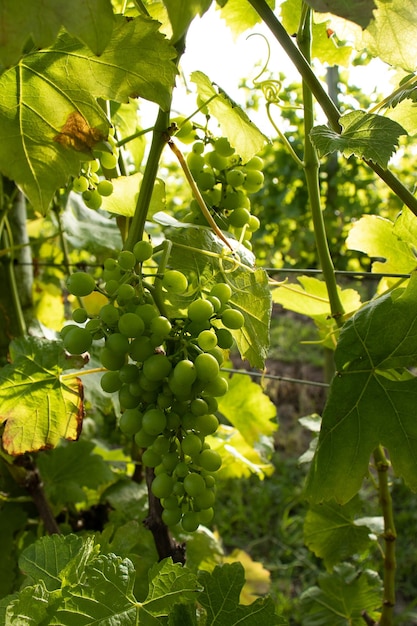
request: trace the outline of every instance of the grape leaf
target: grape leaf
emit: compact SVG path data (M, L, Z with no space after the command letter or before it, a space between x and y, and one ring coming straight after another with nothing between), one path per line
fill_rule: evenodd
M82 384L78 378L69 374L63 375L64 353L61 343L43 340L31 337L14 340L12 347L13 362L0 369L0 394L1 412L0 421L5 423L2 439L4 448L11 456L53 447L63 438L70 440L77 440L81 429L83 416ZM66 367L72 367L70 361Z
M3 622L5 625L14 624L19 624L19 626L36 626L44 622L47 612L47 608L50 596L42 581L38 585L30 586L23 588L16 597L10 600L6 608ZM0 609L0 620L2 618Z
M255 446L263 436L271 436L277 429L278 425L276 419L272 421L276 416L276 408L267 395L263 391L259 384L250 381L247 375L241 375L235 374L228 379L229 386L228 393L219 400L219 410L235 428L237 428L244 438L251 446Z
M163 108L169 108L170 95L177 69L172 61L176 52L157 30L159 24L143 16L130 21L121 18L116 21L110 43L99 58L88 49L65 33L61 34L52 47L29 54L0 77L0 131L2 138L0 149L0 170L20 186L36 210L45 213L56 189L67 183L69 175L78 175L81 161L92 158L92 148L107 136L109 124L95 98L103 98L127 103L129 97L141 97L155 101Z
M358 110L346 114L340 117L339 121L343 129L340 135L325 125L316 126L311 132L311 138L321 157L340 150L347 159L353 154L357 156L374 162L385 168L390 158L398 145L399 136L407 133L397 122L382 116L368 113Z
M374 17L363 34L363 45L372 54L379 57L388 64L414 72L416 68L417 44L417 19L416 8L414 0L391 0L387 2L383 0L377 0L378 9L374 13Z
M38 465L49 501L55 505L66 505L73 503L86 501L87 497L83 487L97 490L99 486L112 481L113 473L99 454L91 454L95 444L88 441L81 440L66 446L60 446L40 456L38 460Z
M261 269L253 270L250 266L242 264L248 259L252 260L251 254L246 252L242 246L238 247L242 263L235 263L232 257L223 255L224 245L209 228L181 224L180 228L171 228L166 234L173 243L169 264L186 274L190 282L189 292L176 298L170 297L172 305L172 312L185 311L189 304L195 297L196 290L201 290L208 293L215 282L225 282L229 284L233 294L229 304L244 315L244 325L241 329L232 331L241 355L248 360L253 367L263 368L269 345L269 324L271 305L267 274ZM159 220L159 216L153 216Z
M385 218L373 215L365 215L352 225L346 241L348 249L360 251L368 255L373 260L372 271L378 273L408 273L416 268L417 260L413 252L412 245L413 239L409 235L406 239L404 229L396 233L393 222ZM409 221L414 222L416 216L412 215ZM398 224L397 229L401 227Z
M137 200L143 176L141 172L137 172L129 176L121 176L113 180L113 192L109 197L103 197L102 208L110 213L121 215L128 217L133 217L136 209ZM147 219L152 219L153 214L164 209L165 209L165 183L160 179L156 179L153 190L147 215Z
M307 480L307 495L314 502L333 499L343 504L347 502L358 492L367 473L371 453L380 444L388 449L394 471L413 490L417 490L417 459L415 453L415 442L417 438L417 424L412 407L417 400L417 378L407 369L417 365L417 320L415 315L417 296L417 277L414 273L406 288L398 288L366 304L342 328L335 354L336 374L331 385L329 397L324 410L317 449Z
M187 2L183 2L183 0L164 0L164 4L167 10L172 29L172 36L171 41L174 43L178 41L186 32L193 19L198 15L202 16L207 11L213 0L188 0Z
M85 206L81 198L76 193L71 193L61 218L63 227L67 241L76 249L87 249L93 254L100 254L100 253L122 249L122 240L119 229L114 221L108 219L108 217L96 211L90 209Z
M96 54L100 55L108 44L112 33L114 16L110 0L73 0L69 2L65 0L43 0L41 7L39 2L31 0L21 0L17 3L13 0L1 0L2 39L0 50L0 62L7 68L17 62L27 41L31 38L37 48L47 47L53 43L61 25L65 27L69 33L78 38Z
M149 592L143 604L149 612L156 616L161 616L168 615L171 607L179 601L183 602L188 600L193 602L200 598L201 587L197 582L195 574L178 563L172 563L171 559L166 559L156 564L149 570Z
M206 572L200 572L199 579L205 590L199 595L199 602L205 609L207 613L207 623L211 626L233 626L239 624L244 624L248 626L263 626L285 625L287 621L275 614L275 607L271 598L258 598L254 603L244 606L239 604L239 596L244 583L244 568L239 562L215 567L212 573Z
M306 0L307 4L311 6L316 11L325 13L330 12L335 15L354 22L358 24L363 28L366 28L369 24L373 17L373 12L376 7L374 0Z
M261 21L261 18L253 7L247 3L241 2L241 0L227 0L227 2L218 2L221 7L221 16L225 21L227 25L236 36L255 26ZM275 0L266 0L267 3L273 10L275 6Z
M268 141L267 137L260 131L241 108L229 98L223 90L217 89L206 75L199 71L191 73L191 81L196 84L199 96L205 101L209 101L207 105L209 112L217 119L224 134L228 139L231 145L242 159L243 163L247 162L251 158L261 150ZM245 6L245 12L250 8Z
M302 594L300 604L303 617L303 626L326 626L330 624L334 626L361 626L363 622L363 612L366 611L370 618L378 619L376 612L381 603L381 582L376 573L372 571L356 571L352 565L348 564L337 565L331 573L320 574L318 587L309 588Z
M367 547L369 543L369 529L365 526L355 525L354 516L360 509L360 502L357 497L343 507L332 502L327 502L320 505L314 505L308 510L304 524L304 541L308 548L324 561L326 566L329 570L336 564L341 562L357 553L362 553Z

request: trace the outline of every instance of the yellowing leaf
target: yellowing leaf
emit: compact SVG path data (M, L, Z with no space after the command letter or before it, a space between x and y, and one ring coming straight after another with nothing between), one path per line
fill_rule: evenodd
M240 598L240 604L249 605L253 602L256 597L268 595L270 585L270 572L259 562L253 560L247 552L236 548L230 555L222 558L222 562L227 563L239 562L244 567L245 573L245 583L241 591Z
M222 458L222 467L216 474L221 478L237 478L248 477L252 474L257 474L261 479L273 473L274 469L273 465L262 458L259 451L250 446L236 429L225 425L221 425L215 435L208 437L207 440L210 444L211 448L218 451Z
M143 176L140 171L130 176L121 176L113 180L113 193L109 196L103 198L102 208L108 212L128 217L132 217L135 212L138 195ZM165 208L165 183L160 179L156 179L152 195L148 215L149 220L153 214Z

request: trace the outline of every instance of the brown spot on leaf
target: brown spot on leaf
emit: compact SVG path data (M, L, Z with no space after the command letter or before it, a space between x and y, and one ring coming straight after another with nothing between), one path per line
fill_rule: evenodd
M96 144L106 138L100 129L90 127L86 120L79 112L75 111L69 115L59 134L54 137L54 141L58 142L65 147L81 152L90 153L95 144Z

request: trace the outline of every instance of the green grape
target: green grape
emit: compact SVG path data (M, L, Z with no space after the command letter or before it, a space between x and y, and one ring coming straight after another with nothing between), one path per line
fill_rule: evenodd
M182 511L178 508L174 508L176 509L164 509L161 516L164 523L169 527L170 527L174 526L180 522L182 515Z
M90 184L93 185L97 185L99 181L100 180L98 175L96 173L92 173L90 176Z
M249 211L244 208L235 208L228 217L228 221L233 227L240 228L246 225L249 221L251 216Z
M144 322L142 318L136 314L131 312L123 313L118 322L118 329L121 334L131 338L135 338L141 336L145 330L145 326Z
M226 379L219 375L217 378L206 383L204 387L204 393L216 397L220 397L226 394L228 390L228 383Z
M153 251L152 244L148 241L140 241L135 244L133 248L133 252L138 262L142 262L147 260L151 258Z
M192 150L195 154L200 155L204 153L205 147L204 143L201 141L197 141L193 144L192 149Z
M214 487L216 483L216 481L215 477L211 474L207 474L204 476L205 482L207 487L210 488Z
M116 167L117 163L117 158L114 154L107 152L101 152L99 158L102 168L109 170L111 170Z
M192 433L188 433L184 438L181 443L181 448L184 454L186 454L192 457L196 456L200 452L202 447L202 443L200 438L196 435Z
M139 374L139 370L136 365L129 363L125 363L120 369L119 374L120 380L124 383L131 383L135 382L138 378Z
M103 374L101 378L100 384L102 389L107 393L113 393L119 391L122 385L122 383L120 379L117 371L108 371Z
M161 463L161 456L155 452L152 448L147 448L142 455L142 461L144 465L154 468Z
M228 158L223 156L218 153L220 152L214 151L207 152L203 160L208 164L214 169L219 171L223 171L228 167L229 163Z
M229 308L223 312L221 316L221 320L225 327L231 329L237 329L241 328L244 324L245 320L243 314L239 311L235 309Z
M196 531L199 525L199 516L197 512L191 511L187 511L183 516L181 520L181 526L185 532L192 532Z
M214 312L216 313L220 311L222 307L222 304L220 300L215 296L210 295L206 298L213 306Z
M213 173L210 169L205 169L198 174L196 181L199 188L204 191L212 189L216 183L215 177Z
M232 191L227 191L222 195L221 204L222 208L226 209L231 210L239 208L241 204L241 200L240 195L238 191L230 190Z
M120 285L119 289L118 290L117 299L118 303L122 305L128 302L134 298L136 294L136 292L133 286L125 283L125 284Z
M208 405L208 409L209 413L213 413L217 411L218 409L218 403L215 397L213 397L205 393L204 395L204 399L207 403Z
M252 232L254 232L259 229L260 225L260 221L255 215L251 215L247 225L248 230Z
M197 374L198 379L203 382L208 382L216 379L219 374L219 363L213 355L206 353L202 353L197 356L194 362L195 367Z
M212 507L209 508L200 510L198 514L199 515L199 519L201 524L206 525L211 522L214 516L214 511Z
M147 359L154 354L154 348L151 343L149 338L143 336L133 340L130 346L129 354L131 358L138 362L143 362Z
M234 154L235 150L235 149L230 146L229 140L225 137L221 137L216 140L214 144L214 148L216 152L220 155L224 157L228 157Z
M82 175L80 177L74 178L72 186L74 191L82 193L88 189L88 181L86 177Z
M100 194L99 194L97 190L93 189L94 190L88 190L84 191L82 195L85 205L89 208L93 210L99 209L102 203L102 198Z
M176 294L180 294L184 293L187 289L188 283L187 279L183 273L177 270L167 270L162 279L162 284L165 289L169 292Z
M81 354L88 351L92 344L92 337L90 332L84 328L74 327L67 333L65 335L63 342L65 348L69 353L74 354Z
M172 367L171 361L169 359L166 355L157 353L151 356L144 361L143 368L143 372L147 379L151 381L160 381L167 377L170 374Z
M262 188L264 180L264 176L262 172L258 170L247 170L246 177L243 187L249 193L254 193L258 191Z
M222 192L221 187L216 186L208 191L204 194L204 200L205 198L207 204L216 207L220 205L222 196Z
M88 319L88 315L86 310L85 309L80 307L80 308L75 309L72 313L72 318L76 323L81 324L83 323Z
M204 157L194 152L191 152L187 155L186 160L187 164L194 176L198 174L203 169L205 161Z
M143 428L142 428L135 434L134 438L136 445L140 448L147 448L152 445L153 441L155 440L155 436L151 435L146 432L145 432Z
M241 170L243 169L231 169L233 170L229 170L226 174L226 180L228 184L235 188L242 186L245 180L245 173Z
M208 351L208 353L215 357L215 358L219 364L219 366L222 366L225 359L224 358L224 354L222 349L216 346L216 347Z
M137 407L139 402L138 397L130 393L129 385L123 384L119 391L118 396L119 394L119 400L120 404L123 409L132 409Z
M118 264L116 260L112 258L106 258L104 262L104 270L112 272L118 268Z
M100 167L99 161L96 159L93 160L88 162L88 169L90 173L94 173L98 171Z
M173 371L172 377L175 381L177 385L182 386L191 386L196 379L197 375L194 364L191 360L183 359L177 363Z
M213 489L208 489L206 488L198 493L194 499L194 505L200 509L204 510L213 506L215 502L215 494ZM205 479L204 482L205 484Z
M182 429L186 431L191 430L193 430L195 425L195 417L193 413L191 412L187 412L182 416L181 423Z
M159 390L160 386L160 381L155 381L148 379L144 373L142 371L139 376L138 381L140 386L143 391L154 391Z
M75 273L71 274L67 281L67 288L70 293L78 297L82 297L86 296L90 294L95 290L96 284L94 278L89 274L80 271Z
M174 470L177 466L180 461L179 457L177 453L178 452L170 452L164 456L162 461L163 465L166 470L166 471L173 472Z
M145 326L149 327L151 322L154 317L158 316L158 313L153 305L146 303L147 304L138 305L135 310L136 314L141 317L145 324Z
M254 156L245 164L245 168L251 170L262 170L264 166L264 162L263 161L260 157L256 156Z
M107 180L103 180L99 182L97 186L97 190L100 195L104 197L110 196L113 192L113 185L111 181Z
M171 407L172 401L172 394L169 396L162 393L159 393L157 398L157 402L158 408L163 409L167 409Z
M214 472L221 468L222 462L220 454L217 451L209 449L204 449L199 455L196 461L203 469L210 472Z
M156 497L160 499L169 497L173 490L174 482L173 478L166 473L162 473L157 476L154 479L151 486L151 490L153 494Z
M169 439L162 435L159 435L155 440L152 445L152 449L157 453L161 455L166 455L169 451L170 446L171 444Z
M119 282L115 279L109 279L111 280L107 280L105 287L106 291L109 296L114 295L117 291L119 287Z
M113 371L119 370L124 365L125 361L125 355L121 353L113 351L106 347L104 347L100 353L100 360L103 366L107 369Z
M168 337L172 329L172 326L169 320L164 316L156 316L151 320L150 327L151 333L159 337L164 339Z
M164 412L159 409L150 409L144 413L142 421L142 427L145 432L151 435L158 435L165 429L166 425L166 417Z
M204 478L198 473L192 472L185 477L183 482L185 491L188 495L193 497L198 496L202 492L206 491L206 486Z
M119 423L119 428L125 435L129 436L133 436L141 429L142 423L142 413L136 408L131 409L126 409L121 416Z
M208 413L207 414L201 415L196 416L195 425L195 429L203 435L206 436L215 433L219 425L219 421L215 415Z
M106 340L106 347L110 350L117 353L125 355L128 351L130 345L127 337L119 333L112 333Z
M174 509L178 509L178 499L175 495L171 495L166 498L162 499L161 503L164 509L172 510Z
M180 478L185 478L189 473L189 467L185 462L181 462L179 463L178 463L175 469L175 474Z
M171 411L167 413L167 428L172 431L178 429L181 423L180 416L176 413L173 411Z
M203 300L201 297L191 302L188 308L188 316L190 320L197 322L208 320L212 316L214 312L213 305L207 300Z
M211 288L210 295L218 298L222 304L226 304L230 299L232 295L232 289L228 284L224 283L217 283Z
M232 347L234 340L233 336L230 332L230 331L225 328L216 328L215 330L218 342L218 346L223 349L229 349Z
M99 317L108 327L112 328L116 326L118 322L120 317L120 313L118 309L112 304L107 304L100 308Z
M137 262L134 253L129 250L123 250L118 257L118 263L121 269L128 271L133 269Z
M191 412L194 416L202 416L207 414L208 412L208 405L206 401L201 398L197 398L192 401L190 406Z
M202 330L197 337L197 341L200 348L205 351L208 351L216 347L218 340L216 335L214 331L210 330Z

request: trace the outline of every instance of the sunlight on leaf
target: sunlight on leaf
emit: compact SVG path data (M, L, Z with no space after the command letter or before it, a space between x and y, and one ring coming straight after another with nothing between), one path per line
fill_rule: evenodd
M251 474L255 474L261 479L272 474L274 470L274 466L262 457L259 451L253 447L249 445L237 429L221 424L215 436L209 436L206 439L212 449L216 450L222 456L222 467L218 470L217 475L219 479L236 478L248 478Z
M137 172L130 176L120 176L112 181L113 185L113 193L107 197L103 197L102 209L110 213L120 215L127 217L133 217L136 209L137 200L143 176L140 172ZM148 219L152 219L152 217L156 212L165 210L165 183L160 179L156 179L147 215Z
M372 19L374 10L376 7L374 0L357 0L353 3L346 2L346 0L306 0L308 5L309 5L316 11L327 13L329 12L359 24L362 28L366 28Z

